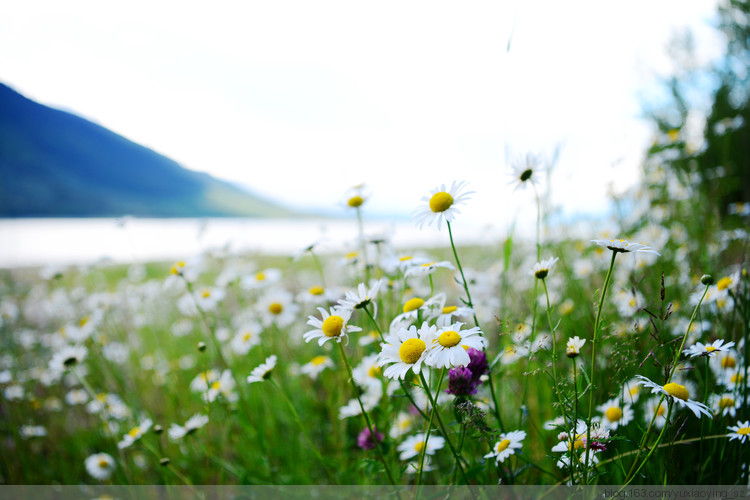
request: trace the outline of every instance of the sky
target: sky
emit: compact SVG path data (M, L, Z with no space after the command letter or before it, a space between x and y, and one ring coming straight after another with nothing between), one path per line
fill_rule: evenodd
M539 187L568 216L605 213L609 190L620 192L637 182L644 151L653 139L652 126L642 118L642 100L659 78L673 71L666 47L675 32L688 26L695 31L698 62L710 60L721 53L721 39L710 26L717 6L714 0L633 0L629 2L573 1L286 1L198 2L17 0L0 3L0 81L38 102L74 112L192 168L245 186L259 194L297 208L339 212L347 189L363 182L370 196L364 213L409 216L433 187L465 179L475 193L460 215L474 222L498 226L534 222L533 193L513 190L510 167L529 152L555 164Z

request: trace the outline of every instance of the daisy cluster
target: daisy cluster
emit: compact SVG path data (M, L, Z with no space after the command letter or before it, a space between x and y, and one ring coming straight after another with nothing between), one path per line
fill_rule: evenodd
M363 219L372 194L361 185L346 193L340 208L357 218L359 233L348 242L315 241L304 245L291 259L256 257L219 248L163 268L136 264L118 271L99 265L84 269L46 268L30 277L19 274L0 293L0 326L7 349L0 355L0 411L7 416L2 452L49 458L38 471L9 464L7 480L46 482L61 477L90 481L209 483L213 481L306 483L367 482L587 483L605 473L624 481L631 462L662 453L662 435L680 445L686 457L700 457L701 426L708 426L729 463L741 463L740 448L748 442L746 327L749 282L741 264L729 265L713 278L700 279L696 263L739 254L747 235L725 230L705 249L690 235L696 228L657 210L633 209L640 217L590 229L585 238L529 242L498 237L498 245L473 251L477 256L465 258L453 232L473 194L466 182L457 181L432 188L413 213L417 228L447 231L445 249L406 249L395 246L388 231L365 233ZM545 159L530 154L515 163L512 183L537 197ZM682 196L686 186L667 186L671 194ZM71 443L64 453L56 452L57 443Z

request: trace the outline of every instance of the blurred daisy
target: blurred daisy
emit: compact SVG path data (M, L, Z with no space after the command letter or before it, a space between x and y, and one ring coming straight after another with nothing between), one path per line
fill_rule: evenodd
M279 282L281 280L282 274L281 270L274 268L269 268L250 275L244 276L240 281L240 286L245 290L251 290L264 288Z
M511 167L511 175L512 179L509 184L511 185L515 185L514 191L535 183L533 176L535 172L538 173L542 170L542 165L540 157L529 152L525 157L521 158L513 163Z
M659 403L659 397L652 397L644 404L644 422L648 425L656 415L656 417L653 424L659 429L663 428L666 422L667 410L667 406L666 402Z
M613 240L590 240L601 247L607 248L616 253L625 253L634 252L653 253L659 255L659 253L647 246L621 239L617 240L611 239Z
M634 417L634 413L629 403L620 406L619 399L615 398L597 407L597 410L603 413L604 415L601 422L602 427L613 430L621 426L627 425Z
M525 431L513 431L508 433L504 433L499 436L499 440L493 447L491 452L484 456L484 458L495 458L496 463L501 463L512 454L515 454L515 450L521 448L523 439L525 439L526 435Z
M576 358L580 353L581 348L582 348L586 341L586 339L581 339L577 336L569 339L566 345L566 356L570 358Z
M382 389L383 375L383 371L381 367L378 363L379 354L375 353L364 357L358 366L354 367L352 371L353 378L358 386L368 388L371 386L377 386L377 389Z
M123 449L130 446L147 432L151 427L153 423L152 420L147 418L138 425L132 428L124 435L122 440L117 445L119 449Z
M421 433L406 438L396 449L400 452L399 457L402 460L408 460L414 457L420 456L424 449L425 455L434 455L435 452L443 447L445 443L445 439L439 436L432 435L427 443L425 448L425 434Z
M348 338L348 333L362 331L359 327L346 324L351 315L351 310L337 306L330 309L330 313L321 307L317 308L321 312L322 319L310 315L307 324L316 328L305 333L304 338L305 342L309 342L314 339L318 338L318 343L322 346L326 341L335 339L338 342Z
M343 205L349 208L358 209L369 199L369 194L365 190L365 184L359 184L347 190L344 197Z
M465 180L459 183L453 181L449 190L443 185L430 191L430 197L423 197L421 201L426 202L427 204L415 210L413 217L417 227L421 229L426 224L428 225L434 223L439 230L443 224L443 220L451 223L460 212L456 207L466 202L474 192L469 192L461 193L466 184Z
M426 276L434 273L438 268L442 268L451 270L455 270L455 268L450 262L446 261L432 261L419 265L413 266L406 270L405 275L407 277L413 277Z
M728 434L729 440L739 439L740 443L744 443L750 433L750 421L739 422L739 420L735 426L729 426L728 430L733 432Z
M740 272L736 272L731 275L724 277L720 279L716 282L716 286L719 291L730 290L734 289L738 285L740 277Z
M169 438L174 441L177 441L194 432L198 429L206 425L209 421L209 417L202 414L196 414L187 420L183 426L173 423L170 427L168 431Z
M436 311L428 317L432 318L437 313L436 321L436 325L440 327L445 327L455 322L454 319L467 320L473 316L475 312L474 309L467 306L461 306L454 305L450 306L445 306L441 309Z
M448 368L468 365L471 360L467 351L468 348L473 348L480 351L484 350L486 342L479 327L474 327L467 330L460 330L464 323L457 322L438 331L438 336L434 340L425 360L426 364L433 367L443 368Z
M672 382L662 386L655 383L645 377L637 374L636 376L644 386L651 388L651 392L655 394L663 394L681 406L686 407L692 411L697 418L701 418L701 413L710 418L713 418L711 413L705 405L699 402L689 399L689 392L685 386Z
M728 351L736 344L732 342L725 344L723 339L719 339L710 344L705 344L698 342L683 351L683 354L692 358L699 356L716 356L719 352Z
M207 391L200 393L205 401L212 402L220 395L230 402L234 402L238 400L238 396L234 390L236 385L235 380L230 370L226 368L218 378L210 384Z
M106 480L111 476L115 468L115 462L112 456L106 453L97 453L92 455L91 455L85 459L84 464L87 471L91 476L98 480Z
M539 279L545 279L551 270L560 258L554 257L549 259L538 262L532 267L531 272L532 275Z
M709 404L716 414L720 414L722 417L728 415L732 417L736 417L736 410L740 408L741 404L741 400L735 398L735 396L731 393L725 393L723 394L711 394L709 398Z
M623 385L621 393L623 400L628 403L633 403L637 402L641 392L642 388L637 379L632 378Z
M60 373L82 362L87 357L87 350L84 346L78 345L75 346L70 345L65 346L54 354L49 362L49 369L56 373Z
M261 329L260 325L254 323L249 323L239 329L238 333L233 337L230 343L230 346L233 352L238 355L244 355L248 353L251 348L259 344L261 340L260 335Z
M425 321L419 330L413 325L408 328L401 328L394 334L387 335L377 362L379 366L390 364L384 371L384 375L392 380L398 378L403 380L411 368L415 374L419 374L428 352L428 348L432 343L433 339L437 338L437 327L428 325Z
M307 363L300 368L300 373L308 375L311 379L316 379L317 377L324 369L329 368L334 366L333 361L328 356L320 355L314 357Z
M275 289L263 295L258 301L256 305L258 313L262 321L264 327L268 327L274 324L281 328L290 326L296 319L299 306L293 302L293 295L284 289Z
M257 367L252 370L250 375L246 378L248 383L261 382L269 378L273 369L276 365L277 361L277 355L272 355L267 357L264 363L261 364Z

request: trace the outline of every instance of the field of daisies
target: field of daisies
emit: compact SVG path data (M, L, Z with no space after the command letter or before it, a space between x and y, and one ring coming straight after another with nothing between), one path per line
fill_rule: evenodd
M693 176L677 176L657 166L646 170L643 185L618 201L618 218L590 225L582 238L566 238L567 227L547 224L544 199L537 196L538 225L530 242L507 236L491 246L470 247L454 239L454 227L462 223L461 209L487 188L449 180L426 193L414 212L415 232L424 227L440 228L446 245L432 249L394 249L386 238L368 235L366 193L355 187L344 203L360 229L348 243L358 250L321 253L314 243L293 256L258 256L213 252L180 262L0 271L0 484L514 484L519 485L748 484L750 455L748 396L748 209L736 204L721 223L705 224L705 213L719 210L700 202ZM538 194L538 164L529 156L515 171L516 184Z

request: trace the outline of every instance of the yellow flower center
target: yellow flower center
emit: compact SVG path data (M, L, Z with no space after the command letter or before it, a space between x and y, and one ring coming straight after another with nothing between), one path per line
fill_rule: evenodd
M509 439L505 439L501 441L500 441L497 446L497 451L498 453L503 451L508 448L511 442Z
M429 267L437 263L435 262L437 261L433 261L433 262L422 264L422 267Z
M398 259L400 260L398 261L403 262L413 259L413 257L411 256L405 256Z
M262 272L258 272L255 276L256 281L264 281L266 278L265 274L261 271Z
M312 295L317 296L322 295L324 292L324 288L321 286L314 286L309 289L309 293Z
M639 394L640 392L640 386L636 385L633 386L632 385L629 391L629 392L631 396L635 396Z
M347 259L352 259L356 257L357 257L358 253L355 251L356 252L351 252L346 254L345 257Z
M734 407L735 403L734 399L730 397L722 397L719 401L718 405L720 409L731 408L729 407Z
M665 412L665 409L664 405L655 405L655 411L657 416L663 416Z
M732 357L728 356L723 358L722 357L721 364L722 369L732 368L736 367L736 360Z
M717 283L717 289L719 290L723 290L728 288L732 283L732 279L729 277L725 277L720 279Z
M750 427L744 427L737 430L737 434L741 435L742 436L750 434Z
M215 381L210 385L210 389L215 390L219 390L221 386L221 385L220 381Z
M425 443L422 441L415 443L414 449L419 453L421 453L425 446Z
M251 333L248 332L244 334L243 339L245 342L249 341L251 337Z
M208 289L204 289L201 293L202 298L207 298L211 296L211 291Z
M664 391L666 391L669 395L682 400L686 402L689 398L689 393L685 386L675 383L670 383L663 386Z
M326 362L327 358L328 357L320 355L315 357L311 360L311 362L314 366L318 366Z
M743 377L741 373L736 373L730 377L730 381L735 384L738 383L742 382Z
M270 313L274 314L275 315L280 315L283 310L283 305L277 302L275 302L270 304L268 309Z
M705 349L707 353L710 353L716 351L716 347L709 345L710 346L705 346Z
M184 268L186 264L182 261L179 261L173 265L170 269L170 274L177 274L181 272L182 268Z
M450 208L454 202L453 198L449 193L445 192L438 192L431 197L429 204L430 208L434 213L438 213L443 212Z
M399 349L399 357L404 363L413 364L417 362L426 349L426 345L423 340L416 338L412 338L403 342Z
M575 451L584 447L584 444L582 440L581 439L577 439L572 443L572 447Z
M611 422L616 422L620 420L623 416L623 412L621 408L617 407L611 407L606 410L605 415L607 419Z
M448 348L452 347L460 343L461 337L457 332L453 331L445 331L439 336L438 341L441 346Z
M454 312L457 310L457 306L447 306L442 309L442 314L449 314Z
M404 313L412 311L418 309L424 305L424 300L420 298L416 297L409 300L404 304L403 309Z
M82 317L79 322L79 327L83 327L84 326L88 323L89 319L89 317L87 316Z
M339 316L334 315L329 317L323 322L322 329L323 333L328 337L336 337L340 336L344 325L344 320Z
M128 434L130 437L135 438L140 432L140 428L137 426L136 426L129 431Z
M103 469L104 469L108 468L109 464L108 460L102 459L100 461L99 459L98 466Z
M375 378L379 377L381 375L382 371L381 367L376 365L374 365L369 369L368 374L370 377Z
M354 208L359 207L363 204L364 200L361 196L352 196L348 201L348 206Z

